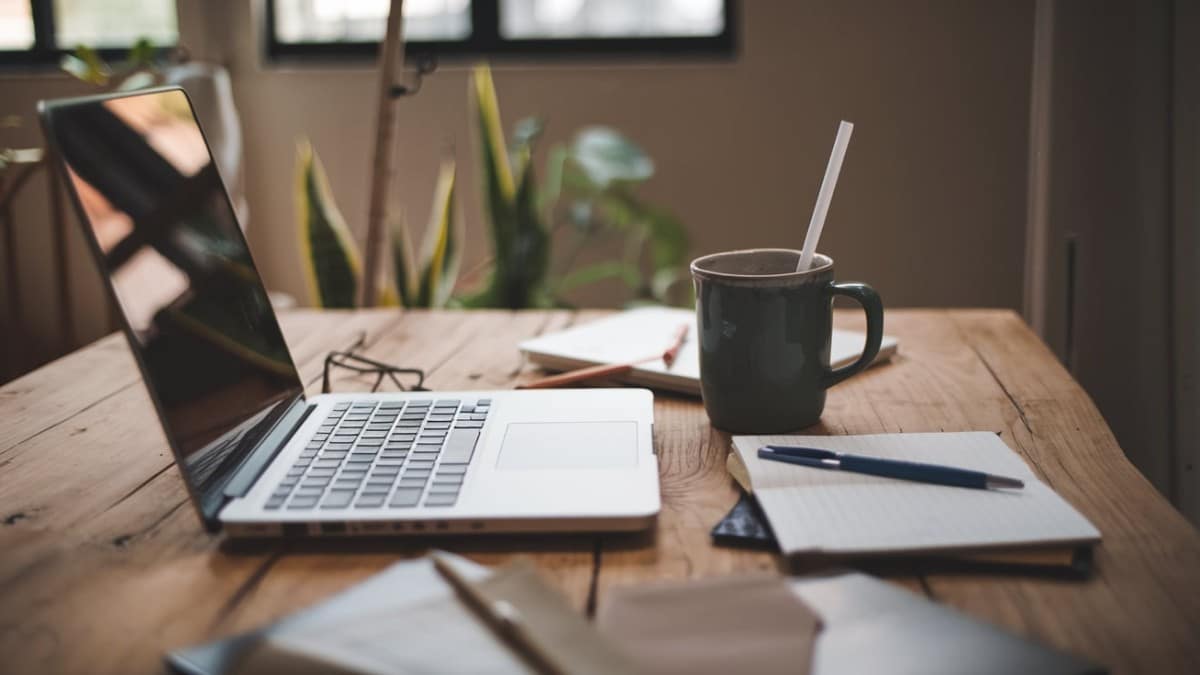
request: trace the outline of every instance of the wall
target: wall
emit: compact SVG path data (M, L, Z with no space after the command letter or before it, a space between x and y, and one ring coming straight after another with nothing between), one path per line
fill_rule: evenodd
M1044 152L1046 217L1043 301L1047 318L1044 336L1095 401L1128 456L1143 473L1194 521L1200 523L1200 473L1196 472L1196 436L1185 431L1195 424L1195 315L1196 215L1192 204L1197 161L1196 116L1172 111L1195 111L1194 40L1200 27L1189 4L1158 0L1045 0L1054 17L1052 56L1042 65L1052 82ZM1176 13L1192 12L1190 21L1176 23Z
M821 248L838 260L839 276L873 282L890 306L1020 306L1021 295L1032 2L963 3L953 0L896 3L856 0L844 2L741 2L740 52L735 60L649 63L635 61L496 65L496 81L506 124L535 113L549 120L547 146L586 124L613 124L644 145L657 162L658 172L644 194L677 212L692 234L692 253L751 246L800 246L839 118L857 123ZM361 238L365 222L376 78L371 64L292 66L263 65L259 54L260 2L179 0L183 37L197 55L229 64L245 133L251 245L270 286L308 300L298 264L292 198L295 141L304 135L313 139L346 217ZM460 162L468 238L466 268L486 254L474 176L474 155L466 116L467 64L446 64L428 80L419 96L399 103L398 168L391 201L419 228L426 219L439 156L452 147ZM58 75L0 78L0 110L30 110L35 99L81 89ZM38 278L25 286L26 306L49 312L39 261L51 250L36 226L22 242L23 275ZM90 263L79 248L72 257L78 284L94 293ZM106 327L102 312L81 326L79 340L96 336ZM578 298L585 304L612 303L618 296L603 287ZM54 334L53 322L42 315L25 327L35 334ZM43 221L31 197L26 222Z
M891 305L979 305L1017 307L1020 303L1032 4L949 2L742 3L741 55L729 62L643 64L497 65L495 77L506 125L535 113L550 121L545 147L587 124L614 124L645 146L659 167L645 194L676 211L692 232L694 254L736 247L800 245L839 118L856 122L856 130L821 247L838 261L841 277L872 281ZM376 81L375 70L363 67L262 67L254 40L256 20L246 8L234 25L232 66L247 139L252 245L274 287L304 295L296 256L291 193L294 140L308 134L322 158L344 213L361 237L365 222ZM393 206L406 209L411 223L424 226L439 156L453 147L464 173L465 214L469 235L466 267L486 253L474 178L475 160L467 120L467 64L444 64L416 97L399 103L398 173L393 188ZM584 302L613 302L610 294L592 293Z

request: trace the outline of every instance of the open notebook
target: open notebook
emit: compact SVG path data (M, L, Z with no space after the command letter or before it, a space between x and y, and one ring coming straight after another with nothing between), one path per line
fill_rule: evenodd
M749 480L783 553L849 555L983 550L999 547L1081 544L1099 541L1100 533L1088 520L1037 478L1025 462L993 432L968 432L833 436L733 436L734 446L749 475ZM980 490L950 487L759 460L756 450L766 444L795 445L824 448L840 452L948 465L1019 478L1026 482L1023 490Z
M699 359L695 330L695 314L692 310L660 307L646 307L622 312L616 315L522 342L518 347L530 362L552 371L562 371L602 364L623 363L662 353L670 344L680 325L690 325L690 330L674 364L670 368L659 360L641 364L619 380L628 384L700 396ZM833 368L847 365L860 357L865 339L863 334L851 331L833 330L830 361ZM883 361L895 353L898 344L896 338L884 335L875 363Z

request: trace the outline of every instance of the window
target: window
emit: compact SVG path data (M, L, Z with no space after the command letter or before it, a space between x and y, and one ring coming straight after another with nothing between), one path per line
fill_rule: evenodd
M175 0L0 0L0 61L11 63L56 63L61 54L83 44L96 48L107 56L118 55L141 38L149 38L156 46L174 46L178 40Z
M627 55L634 56L688 54L726 56L733 53L734 0L404 0L404 30L407 53L473 57ZM267 52L272 58L337 57L375 57L385 29L390 0L267 0Z

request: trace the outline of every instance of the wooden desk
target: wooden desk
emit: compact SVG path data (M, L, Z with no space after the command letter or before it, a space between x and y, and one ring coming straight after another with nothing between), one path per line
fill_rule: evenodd
M10 673L158 671L165 650L258 626L341 590L398 559L421 554L430 542L391 542L347 549L276 546L237 552L201 531L123 338L115 334L0 389L0 669ZM1128 462L1094 405L1041 343L1012 312L892 310L886 328L902 341L897 358L832 390L820 429L832 433L995 430L1103 532L1095 578L1085 583L1018 578L933 575L894 578L897 582L979 617L1097 660L1120 672L1194 672L1200 660L1200 536ZM663 508L656 532L635 536L567 536L445 540L438 545L492 565L518 554L530 555L581 611L592 612L611 586L651 580L712 576L778 567L773 555L711 547L708 531L735 501L735 490L724 470L728 437L710 428L699 401L660 394L656 404L656 444L661 457ZM541 312L329 313L302 311L284 316L284 328L303 375L316 392L323 355L365 332L370 356L427 369L431 388L504 389L537 373L522 363L514 345L524 337L567 326L600 313ZM838 325L856 328L857 314L838 314ZM362 389L363 381L341 380L338 391Z

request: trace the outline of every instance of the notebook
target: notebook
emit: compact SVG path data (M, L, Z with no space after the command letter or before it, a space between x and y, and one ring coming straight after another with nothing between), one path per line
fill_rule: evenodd
M280 672L305 673L532 673L536 670L488 626L475 611L464 604L427 558L398 563L334 598L258 631L171 653L166 660L174 671L192 675L255 675ZM462 576L490 598L502 598L518 612L527 627L560 663L569 663L572 673L628 672L628 661L597 634L583 616L569 607L557 593L541 582L530 563L517 562L493 572L460 557L445 554Z
M857 675L864 672L924 675L971 673L977 675L1020 673L1033 675L1103 673L1097 665L982 622L879 579L861 573L836 573L826 576L787 578L753 575L615 587L602 598L596 616L596 628L632 660L637 672L658 675L750 672L825 675Z
M1101 534L1087 519L1037 478L1028 465L993 432L967 432L834 436L735 436L732 441L782 552L788 555L819 554L856 556L865 554L949 552L1025 546L1038 547L1094 543ZM1024 479L1024 490L980 490L942 486L768 461L757 458L757 448L769 444L794 445L824 448L840 452L956 466Z
M747 575L613 587L603 598L596 615L596 628L630 659L642 675L693 675L737 673L807 675L812 660L813 646L821 623L813 611L793 593L786 579L773 574L755 573Z
M700 396L698 347L695 332L695 312L688 309L657 307L644 307L623 312L609 317L521 342L519 349L530 362L551 371L562 371L602 364L629 362L662 353L671 343L680 325L688 325L690 330L674 364L669 367L657 360L641 364L617 380L627 384ZM865 339L864 334L851 331L833 330L831 342L831 367L840 367L853 362L860 356ZM893 337L884 335L875 364L884 361L897 351L898 341Z
M868 575L851 573L825 577L802 578L791 581L792 590L821 618L825 628L817 638L811 671L815 675L875 673L930 675L969 673L980 675L1019 673L1030 675L1104 673L1105 669L1095 664L1029 640L930 601L908 591Z

